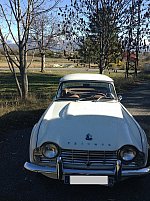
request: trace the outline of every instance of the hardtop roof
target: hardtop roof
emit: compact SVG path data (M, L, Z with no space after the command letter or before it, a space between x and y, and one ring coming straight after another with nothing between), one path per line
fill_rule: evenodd
M81 73L77 73L75 74L70 74L66 75L60 79L60 82L69 81L73 81L78 80L82 81L82 80L97 81L114 82L112 81L114 80L109 77L105 75L99 74L93 74Z

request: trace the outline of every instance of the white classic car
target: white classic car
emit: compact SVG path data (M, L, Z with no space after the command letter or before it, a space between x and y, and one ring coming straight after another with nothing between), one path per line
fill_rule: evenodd
M138 176L150 173L150 167L147 166L148 154L148 144L145 132L143 130L132 116L120 102L116 94L113 80L108 76L97 74L70 74L61 78L58 90L56 96L37 124L33 128L30 141L30 162L26 162L24 166L28 170L41 173L46 176L57 179L62 180L66 183L75 184L94 184L113 185L114 183L126 178L133 176Z

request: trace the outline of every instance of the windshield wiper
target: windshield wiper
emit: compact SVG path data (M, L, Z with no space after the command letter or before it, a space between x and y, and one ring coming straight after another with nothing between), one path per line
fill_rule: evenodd
M95 98L92 96L88 97L85 97L77 99L77 101L84 101L89 100L93 100Z
M114 98L112 97L106 97L102 96L104 97L100 97L97 99L92 101L94 102L98 102L98 101L106 99L107 100L114 100Z

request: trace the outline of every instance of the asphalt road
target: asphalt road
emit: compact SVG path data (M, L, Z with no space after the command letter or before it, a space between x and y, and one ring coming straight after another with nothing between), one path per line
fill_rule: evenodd
M0 201L57 201L114 201L150 201L150 175L140 178L133 178L129 180L124 181L116 185L112 188L107 187L103 186L81 186L79 185L75 186L65 185L61 182L55 180L49 179L41 175L35 173L31 173L23 168L24 162L28 160L28 150L31 128L28 128L24 130L15 130L9 131L5 133L0 134ZM150 137L150 124L149 126L150 118L150 83L144 82L124 95L123 96L123 103L131 112L146 131L148 136Z

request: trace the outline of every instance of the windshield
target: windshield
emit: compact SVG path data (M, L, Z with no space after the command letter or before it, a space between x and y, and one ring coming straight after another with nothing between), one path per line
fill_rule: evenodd
M60 84L56 98L59 99L66 99L85 100L89 100L89 99L93 100L108 99L117 99L115 90L113 84L107 82L103 82L91 81L87 80L89 81L69 81L63 82Z

